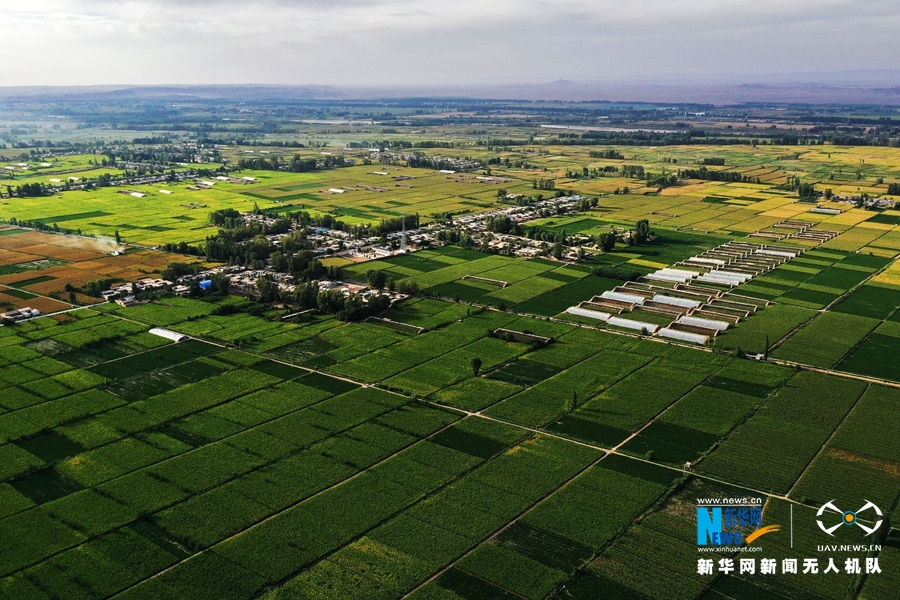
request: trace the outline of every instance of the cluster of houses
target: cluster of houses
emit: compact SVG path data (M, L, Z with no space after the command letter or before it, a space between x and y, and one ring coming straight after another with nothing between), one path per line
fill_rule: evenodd
M7 321L7 320L16 322L41 316L42 313L39 310L28 307L22 308L0 313L0 321Z
M523 236L488 232L486 221L490 217L506 217L517 223L522 223L540 218L549 211L554 214L574 211L582 197L575 195L548 199L525 206L512 206L466 216L456 217L454 225L459 226L473 237L476 246L483 245L501 252L511 251L514 255L526 258L533 258L545 252L545 242L529 239ZM565 258L571 260L578 260L577 250L571 248ZM586 242L591 239L584 235L581 241ZM443 224L438 224L437 229L447 226Z
M308 232L307 239L316 243L315 253L320 256L345 256L359 262L402 254L433 244L439 244L439 233L446 229L459 229L471 236L476 244L528 258L547 253L546 243L521 236L487 231L486 220L490 217L506 217L518 223L536 219L550 211L554 214L572 211L581 199L580 195L548 199L526 206L509 206L486 212L456 217L455 221L437 221L420 228L387 234L388 243L384 244L381 236L355 240L349 232L320 227ZM283 291L291 293L297 288L293 275L274 271L271 266L263 269L251 269L241 266L220 266L215 268L180 277L176 281L148 278L118 286L102 292L103 297L124 306L135 304L138 293L169 291L177 295L186 296L196 284L202 289L209 289L214 275L227 275L232 292L253 296L258 294L257 284L261 277L271 280ZM378 293L365 285L337 281L323 280L319 282L320 290L335 289L346 295L358 294L364 297ZM246 221L268 222L270 217L250 213L242 215ZM282 234L267 235L268 241L274 246L280 246ZM570 250L566 258L574 260L578 259L576 250ZM217 181L230 180L226 177L216 177ZM214 181L197 183L213 185ZM405 296L394 294L398 299Z
M444 157L430 157L434 161L438 161L449 166L451 168L438 171L442 174L453 174L459 171L465 171L482 167L479 161L464 158ZM369 159L383 161L407 161L418 158L414 153L403 153L384 151L377 148L373 148L369 150ZM359 150L349 149L341 149L344 151L355 152L359 152Z
M406 231L404 243L404 232L393 232L386 235L388 246L380 245L382 241L380 236L356 239L350 232L322 227L317 227L307 232L306 239L314 243L316 247L311 251L319 258L330 256L370 259L382 258L399 254L405 254L410 251L405 245L421 246L436 243L435 231L425 228ZM275 223L275 219L260 214L246 213L241 215L244 221L271 225ZM283 234L272 234L264 237L274 246L280 246ZM295 223L294 230L299 229Z
M213 186L216 182L222 182L243 185L256 183L259 181L257 178L248 176L239 177L223 176L215 176L212 181L203 181L197 180L196 183L201 183L206 186L209 187Z
M230 291L250 296L258 296L257 282L262 278L267 278L274 282L280 290L292 294L296 289L296 282L292 275L285 273L275 272L270 269L250 269L240 266L222 266L179 277L170 291L178 295L186 295L189 291L192 284L196 282L203 289L209 288L213 275L227 274L230 284ZM368 285L357 283L323 279L318 281L319 290L335 290L346 296L353 294L359 294L364 300L373 295L387 293L393 302L407 297L407 295L373 290Z
M172 286L172 282L161 279L145 278L133 283L127 283L101 292L101 296L106 300L114 299L114 301L122 306L130 306L136 304L136 294L147 292L161 292Z
M15 165L8 165L3 168L8 171L27 170L29 169L29 165L26 163L18 163ZM42 163L48 166L52 166L46 163Z
M458 228L472 237L476 246L484 245L500 252L508 252L521 257L532 258L546 252L546 243L521 236L488 232L486 221L490 217L508 217L512 222L522 223L540 218L548 213L559 214L573 211L582 197L578 195L547 199L525 206L509 206L489 211L456 217L452 222L436 221L420 228L386 234L387 244L383 244L380 236L356 239L348 232L324 227L315 228L307 234L307 239L317 245L313 252L320 257L329 256L346 257L358 262L404 254L422 247L441 244L438 234L441 230ZM272 224L275 220L265 216L247 213L243 215L244 220ZM277 234L266 237L273 246L279 246L282 235ZM571 248L565 258L571 260L578 260L577 250ZM590 236L583 236L582 242L590 242Z

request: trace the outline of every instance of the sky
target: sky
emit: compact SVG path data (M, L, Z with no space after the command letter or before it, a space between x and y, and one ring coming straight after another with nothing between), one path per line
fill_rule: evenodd
M4 47L0 86L133 84L474 85L540 83L563 79L578 82L708 76L754 81L780 75L898 68L900 53L900 3L895 0L256 0L143 0L88 2L81 0L0 0L0 38Z

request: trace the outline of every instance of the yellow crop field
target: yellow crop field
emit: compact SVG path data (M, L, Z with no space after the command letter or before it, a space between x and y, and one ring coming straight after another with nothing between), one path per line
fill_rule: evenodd
M869 248L875 248L886 249L896 251L900 251L900 230L895 228L878 238L872 243L870 243Z
M845 232L833 239L823 244L823 248L848 251L856 251L876 240L884 234L884 231L856 227Z

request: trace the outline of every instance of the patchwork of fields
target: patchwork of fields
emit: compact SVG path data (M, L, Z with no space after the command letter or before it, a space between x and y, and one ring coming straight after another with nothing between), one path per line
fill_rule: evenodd
M892 261L878 256L815 248L734 289L734 293L772 303L718 335L713 342L717 348L729 351L737 348L758 354L771 347L773 358L900 382L900 373L887 358L900 348L900 329L895 325L900 319L900 287L883 280L891 271ZM363 279L367 269L383 270L389 279L416 281L424 293L465 303L497 307L521 313L610 329L604 322L565 314L567 308L621 285L620 281L590 275L586 267L538 259L526 261L500 256L491 256L449 247L350 266L346 270L351 277ZM602 255L604 263L646 272L654 269L643 265L648 254L674 263L713 245L717 238L703 241L664 231L657 243ZM622 314L666 326L673 318L645 311ZM416 311L409 324L430 328L435 322ZM463 307L446 308L448 320L467 310ZM504 288L485 279L508 283Z
M595 255L587 265L490 255L450 246L345 267L351 279L382 269L390 280L414 280L422 293L387 310L386 322L344 323L324 314L283 321L279 310L252 317L239 298L200 301L166 297L126 309L112 303L71 311L66 284L78 287L102 277L131 281L158 273L175 256L137 248L112 257L113 243L0 227L0 305L63 313L0 328L0 599L316 599L511 600L624 598L637 600L894 599L900 582L900 540L892 529L860 557L879 557L883 574L759 577L697 574L695 502L702 497L762 497L766 521L794 526L766 536L766 558L795 557L824 543L814 519L823 502L857 507L862 493L894 521L900 516L900 386L900 277L900 210L865 210L834 202L799 202L796 193L778 187L796 172L837 194L885 196L900 150L894 148L792 147L627 147L622 159L593 159L585 146L495 151L498 157L527 158L532 168L494 167L495 186L465 175L383 164L304 172L244 171L259 183L134 186L142 198L105 188L50 197L4 199L0 218L33 221L140 244L202 243L212 232L207 213L220 208L308 210L358 224L418 212L425 222L448 213L475 213L503 206L496 193L536 195L531 179L553 177L557 189L601 197L596 210L548 217L526 225L558 233L595 235L646 217L659 235L656 241ZM758 309L717 336L709 349L689 348L570 315L565 310L624 283L590 274L595 265L647 274L788 220L801 220L838 234L824 242L784 239L805 252L735 288L736 293L759 300ZM627 164L658 170L692 166L709 157L726 158L727 169L759 180L758 184L689 180L661 190L628 177L575 178L565 172ZM21 181L46 181L72 169L88 176L109 172L75 155L48 169L16 174ZM528 344L495 335L497 328L550 338L548 345ZM176 344L148 331L163 326L193 338ZM771 361L742 361L741 352L769 353ZM672 319L644 310L640 316L660 325ZM471 156L486 157L493 151L473 146ZM427 156L445 156L448 149L427 149Z
M27 306L49 313L71 308L66 284L80 290L89 282L103 277L124 281L134 281L159 273L171 260L171 255L147 250L133 250L125 252L126 248L110 241L49 234L17 228L0 228L0 304L16 308ZM74 296L77 302L87 304L96 302L96 299L79 292Z
M202 242L217 230L208 223L208 213L229 207L247 213L257 206L263 209L277 209L287 206L321 214L328 213L350 224L378 223L383 218L398 217L404 213L419 213L425 221L448 212L482 212L497 205L497 186L481 183L472 175L465 175L463 180L429 170L391 166L390 176L373 175L371 167L359 166L306 174L266 171L245 171L240 174L255 177L258 183L242 184L214 181L214 187L198 188L190 179L179 183L129 186L125 189L146 195L141 197L118 193L122 187L110 187L87 191L70 191L54 197L14 198L0 206L0 219L16 218L20 221L39 221L50 226L57 224L63 228L112 237L116 230L126 242L153 245L185 241L191 244ZM530 181L511 181L504 186L510 193L531 191ZM399 188L391 176L409 176ZM344 193L329 193L329 189L343 189Z
M375 324L343 324L325 316L291 324L245 315L214 316L215 303L167 298L160 304L76 311L0 329L0 592L11 598L396 598L543 598L565 588L560 597L597 598L598 594L658 598L698 598L705 584L693 577L692 522L677 500L725 482L759 493L788 494L793 501L817 503L864 484L881 506L896 506L899 471L896 427L884 418L900 400L900 390L604 333L587 328L432 300L410 300L385 316L427 328L415 336ZM801 579L783 583L808 598L842 598L848 581ZM554 341L540 349L488 336L497 326L552 337ZM196 336L177 345L147 332L152 324ZM697 476L682 482L681 463L695 461ZM868 598L890 598L873 578ZM810 518L815 509L796 504L797 518ZM611 570L627 556L644 556L654 555ZM476 377L469 363L477 356L484 366ZM679 587L653 586L674 575ZM637 576L646 567L658 570L660 577ZM782 513L784 502L773 500L767 510ZM830 477L839 466L844 478Z
M587 196L602 196L599 206L587 220L583 216L546 219L536 224L575 233L613 225L630 227L637 219L648 218L653 226L724 236L745 236L791 218L811 222L818 228L841 233L824 246L835 250L868 252L892 258L900 249L900 210L867 211L841 203L820 201L818 206L844 211L836 215L812 212L818 204L797 201L796 193L778 188L795 174L841 196L867 195L888 197L884 174L899 174L893 165L900 164L900 154L895 148L810 147L798 152L796 147L622 147L623 160L591 158L587 147L544 147L498 153L505 158L524 159L539 170L497 166L491 171L497 182L488 184L469 173L446 174L434 170L390 165L363 165L305 173L242 171L239 175L257 178L257 184L239 184L217 181L209 189L195 189L194 181L64 192L52 197L12 198L0 206L0 219L34 221L111 237L117 229L126 241L151 245L185 242L197 244L215 231L208 226L207 213L228 207L247 212L257 205L262 209L286 207L331 214L351 224L374 223L406 213L420 213L424 222L451 213L475 213L503 206L496 194L501 187L509 194L534 195L532 179L553 177L556 188ZM738 173L760 183L686 180L659 193L641 180L627 177L565 178L566 171L637 165L651 171L676 171L681 166L691 168L710 155L724 158L727 166L710 168ZM33 169L16 175L23 182L51 183L64 168L80 169L76 176L93 178L112 170L87 164L98 156L67 156L57 169ZM288 157L297 151L270 148L264 152ZM427 156L447 156L448 150L425 149ZM321 158L320 151L299 150L302 157ZM487 151L473 148L468 154L477 159ZM350 156L359 164L368 152L363 151ZM860 168L860 160L866 163L859 178L849 175ZM249 156L234 150L231 161ZM118 191L135 191L146 195L139 198ZM630 193L616 195L612 192L626 188Z

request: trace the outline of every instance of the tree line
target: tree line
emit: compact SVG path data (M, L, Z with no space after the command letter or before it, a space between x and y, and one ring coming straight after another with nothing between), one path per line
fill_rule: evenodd
M27 183L15 187L15 189L8 185L6 186L7 192L7 196L11 197L15 196L20 198L50 196L53 192L53 188L39 182Z
M613 149L605 149L607 150L597 151L593 150L589 151L589 155L591 158L612 159L624 159L624 156L619 152Z
M351 166L354 162L341 156L326 155L321 158L302 158L296 153L288 162L279 156L266 157L243 158L238 161L238 168L243 169L277 171L285 171L295 173L315 171L320 165L324 168Z
M421 153L415 153L407 158L407 167L430 169L435 170L458 170L458 168L452 160L443 157L431 158Z
M730 182L761 183L760 178L746 175L738 172L709 170L704 166L700 166L699 169L682 169L678 171L678 177L682 179L695 179L711 181Z

